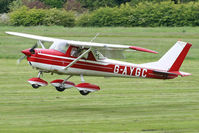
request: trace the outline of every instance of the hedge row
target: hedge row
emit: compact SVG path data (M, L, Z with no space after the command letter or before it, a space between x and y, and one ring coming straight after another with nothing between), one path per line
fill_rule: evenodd
M144 26L142 27L148 26L152 27L159 26L199 26L199 3L197 2L194 3L192 2L184 4L174 4L171 2L162 2L160 3L139 3L137 6L133 7L128 5L128 4L113 8L107 7L105 8L101 8L90 13L84 14L78 19L77 24L79 26L126 26L130 27L135 26Z
M74 26L75 22L75 18L74 13L70 12L66 12L65 10L51 9L30 9L24 6L24 7L21 8L15 11L11 12L9 16L10 16L10 21L11 25L15 25L17 26L21 25L26 26L45 25L49 26L52 25L60 25L68 27Z
M137 26L148 26L152 27L159 26L199 26L199 2L192 2L184 4L174 4L171 2L152 3L146 2L148 3L139 3L137 6L133 7L127 4L112 8L109 7L101 8L89 13L85 13L80 16L75 17L74 13L63 10L53 9L46 10L42 9L28 9L27 7L23 7L11 13L10 14L10 21L12 25L22 25L26 26L35 25L61 25L69 27L74 25L79 26L99 26L97 27L106 26L124 26L128 27Z

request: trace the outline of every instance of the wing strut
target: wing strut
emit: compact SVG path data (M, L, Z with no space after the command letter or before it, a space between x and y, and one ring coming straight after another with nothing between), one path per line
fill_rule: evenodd
M64 70L66 70L71 66L81 59L84 55L91 51L91 47L86 51L73 61L64 68Z
M40 41L42 40L38 40L37 44L38 44L44 49L46 49L42 42Z
M97 33L94 38L92 38L90 42L93 42L97 37L100 33Z

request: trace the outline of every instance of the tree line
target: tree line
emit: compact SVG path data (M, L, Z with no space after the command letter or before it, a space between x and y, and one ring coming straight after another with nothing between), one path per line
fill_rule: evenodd
M78 26L85 27L96 26L94 27L111 26L134 27L137 26L146 27L169 26L199 26L199 2L191 0L177 0L179 1L171 0L112 0L107 1L105 0L67 0L30 0L7 0L9 6L7 8L9 9L4 9L4 12L9 12L6 14L0 15L0 25L30 26L45 25L49 26L54 25L58 25L67 27ZM89 4L96 5L97 7L89 5ZM101 4L97 4L98 1Z
M0 13L6 13L13 10L13 9L17 9L20 7L25 5L26 6L30 8L43 8L41 9L50 8L63 8L67 10L71 10L79 12L90 11L92 11L100 8L101 7L118 7L123 4L127 3L131 5L131 6L135 6L140 3L147 2L159 3L162 2L167 1L171 1L176 4L179 4L189 2L198 2L198 0L1 0L0 3Z

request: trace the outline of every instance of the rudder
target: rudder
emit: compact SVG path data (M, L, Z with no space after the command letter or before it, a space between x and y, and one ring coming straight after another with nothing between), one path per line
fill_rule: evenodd
M192 45L193 44L186 43L186 44L182 51L179 55L178 57L173 64L169 70L170 71L179 71L180 68L189 50Z

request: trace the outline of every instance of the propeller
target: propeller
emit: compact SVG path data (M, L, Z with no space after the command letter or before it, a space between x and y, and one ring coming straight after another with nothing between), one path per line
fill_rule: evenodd
M27 56L25 55L21 56L17 61L17 64L20 64L22 60Z
M38 44L37 43L34 45L33 46L29 51L32 55L33 54L35 53L35 48L37 48ZM20 57L17 61L17 64L21 64L19 63L26 57L28 56L23 52L23 51L22 49L22 53L24 53L24 55Z
M32 55L33 53L34 55L35 51L34 49L37 48L38 44L37 43L29 50Z

